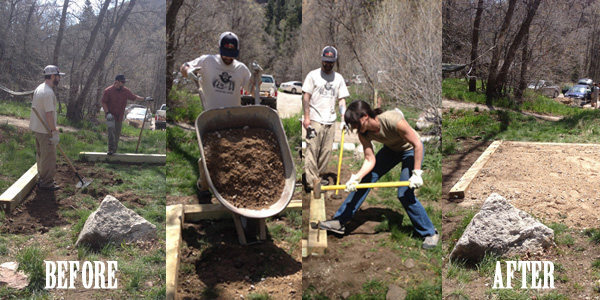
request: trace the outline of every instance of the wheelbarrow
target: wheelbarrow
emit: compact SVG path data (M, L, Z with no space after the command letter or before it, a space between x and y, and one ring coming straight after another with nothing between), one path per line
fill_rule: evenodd
M263 219L277 214L287 207L291 199L294 192L296 178L295 169L287 139L283 126L276 111L266 106L254 106L234 107L214 109L202 112L197 118L195 124L200 153L202 158L199 164L200 171L205 180L210 190L220 203L235 214L249 218ZM207 168L207 163L205 159L204 147L202 143L203 137L208 133L221 130L241 128L246 126L253 128L261 128L269 130L274 133L280 150L284 168L285 179L285 186L279 198L275 203L268 207L263 209L252 209L237 207L233 205L221 195L214 185Z

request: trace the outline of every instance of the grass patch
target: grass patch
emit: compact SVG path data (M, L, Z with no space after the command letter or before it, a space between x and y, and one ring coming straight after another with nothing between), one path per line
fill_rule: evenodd
M428 300L441 299L442 295L442 287L441 282L435 283L428 282L424 282L413 288L407 289L407 295L406 300Z
M252 293L247 296L247 298L250 300L269 300L273 298L267 293Z
M198 116L203 110L202 102L198 94L189 92L183 89L181 90L173 87L169 95L169 100L170 106L167 112L167 120L170 122L182 122L190 124L193 124Z
M39 247L35 246L30 246L25 248L18 252L16 258L19 265L18 269L24 271L29 277L29 284L27 289L32 292L42 290L45 286L45 267L43 262L45 255Z
M464 231L474 216L475 216L476 212L475 210L468 210L464 212L465 214L460 222L452 234L449 243L448 249L453 249L455 245L459 238L463 235Z
M596 228L590 228L585 230L584 231L584 235L588 236L592 242L596 244L600 244L600 229Z

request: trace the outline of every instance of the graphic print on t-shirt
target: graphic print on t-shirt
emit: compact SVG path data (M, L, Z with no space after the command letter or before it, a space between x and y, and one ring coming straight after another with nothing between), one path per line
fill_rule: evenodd
M230 94L232 94L234 90L235 83L236 82L232 80L232 76L227 72L223 72L217 76L219 77L215 79L212 84L216 92Z
M323 87L319 89L319 92L322 97L334 97L335 92L333 88L333 86L331 82L327 81Z

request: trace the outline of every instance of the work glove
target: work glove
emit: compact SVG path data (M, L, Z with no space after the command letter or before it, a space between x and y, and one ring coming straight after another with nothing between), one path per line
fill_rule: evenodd
M58 131L53 131L51 134L50 143L53 145L57 145L59 143L59 139L60 140Z
M153 101L155 100L151 97L146 97L145 96L144 101L149 101L147 102Z
M413 189L416 189L422 186L423 184L422 173L424 172L421 170L414 170L412 171L412 175L409 179L409 187Z
M111 113L107 113L106 118L107 121L114 121L114 117Z
M348 125L343 121L342 121L340 125L340 129L341 131L345 131L347 135L350 131L350 129Z
M356 192L357 190L356 185L359 184L359 178L357 174L352 174L349 180L347 181L345 185L346 185L345 191L348 192Z

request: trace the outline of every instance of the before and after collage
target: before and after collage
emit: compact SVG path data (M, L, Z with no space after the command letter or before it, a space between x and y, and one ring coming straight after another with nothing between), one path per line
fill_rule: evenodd
M600 219L594 210L600 205L600 0L165 0L1 0L0 5L0 299L357 299L600 299Z

